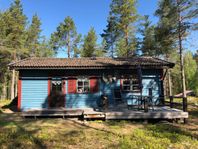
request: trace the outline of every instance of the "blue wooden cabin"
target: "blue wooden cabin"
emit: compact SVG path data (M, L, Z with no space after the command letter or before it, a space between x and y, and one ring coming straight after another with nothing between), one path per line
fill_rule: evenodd
M101 98L104 94L108 99L109 107L117 105L120 101L127 103L133 95L141 95L146 96L150 94L148 93L152 91L153 101L156 106L163 103L164 90L163 89L163 79L165 74L165 70L174 66L174 64L157 58L149 57L145 57L122 58L55 58L30 58L9 64L10 69L14 69L19 71L18 90L18 110L25 111L35 109L44 109L57 108L74 109L93 108L97 108L101 106ZM130 104L136 105L138 101L132 100Z

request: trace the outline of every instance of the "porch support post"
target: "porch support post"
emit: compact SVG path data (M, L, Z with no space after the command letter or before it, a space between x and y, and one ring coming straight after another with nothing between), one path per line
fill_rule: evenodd
M48 109L50 108L50 101L51 87L51 77L48 77L48 105L45 105L49 108Z
M168 97L170 98L170 108L173 108L173 96Z
M183 111L185 112L189 111L187 109L187 97L183 97ZM188 119L184 118L184 124L187 124L187 120Z
M149 97L143 97L145 98L144 101L144 112L148 112L148 107Z
M19 77L18 82L18 102L17 107L18 111L21 111L21 104L22 90L22 82L21 77Z
M172 96L172 87L171 74L170 70L168 70L168 80L169 92L169 96Z

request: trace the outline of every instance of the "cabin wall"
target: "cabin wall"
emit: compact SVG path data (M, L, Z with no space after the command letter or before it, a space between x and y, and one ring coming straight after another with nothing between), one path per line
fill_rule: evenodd
M81 108L95 108L97 107L97 103L100 99L100 88L97 92L93 93L69 93L68 90L68 80L66 80L66 96L65 94L66 98L65 107L68 108L74 108L72 109ZM99 89L100 82L99 80L98 87Z
M152 70L146 69L148 70L143 70L142 73L142 86L143 84L142 95L144 96L148 96L149 94L149 88L152 88L153 100L154 104L156 104L156 105L160 103L161 102L159 98L159 97L163 95L163 89L161 88L162 86L163 81L160 80L162 75L162 70ZM133 95L141 95L141 93L126 92L122 92L122 98L125 100L130 99L130 96ZM137 105L137 101L133 100L132 102L134 102L131 104Z
M47 85L48 87L48 80L43 80L37 79L39 80L33 79L22 79L21 88L22 88L21 99L21 110L34 109L36 109L47 108L48 104L47 100L48 94L48 90Z
M62 71L58 70L54 71L50 70L20 70L21 84L21 110L34 109L48 108L48 104L49 84L49 78L57 75L53 74L54 73L59 74L60 79L62 77L66 78L64 86L65 90L65 108L74 108L72 109L79 108L95 108L101 105L101 95L105 94L108 96L110 105L114 105L115 103L113 96L113 89L121 89L120 79L117 79L116 82L110 83L106 83L102 81L101 77L97 78L98 80L98 91L93 93L84 94L76 93L68 93L69 87L68 83L69 79L68 77L72 75L70 71ZM162 83L164 82L160 81L161 75L161 70L147 70L142 71L143 94L144 95L148 95L149 88L152 88L153 96L155 97L154 100L157 105L159 102L158 97L163 94ZM140 93L122 92L122 99L126 101L132 95L140 95ZM104 71L94 71L94 75L102 76L104 72L107 74L111 74L115 72L106 70ZM76 76L84 74L91 76L92 72L86 72L88 71L80 72L75 72L71 72L76 75ZM123 70L118 74L130 74L132 70ZM133 104L137 104L134 100Z

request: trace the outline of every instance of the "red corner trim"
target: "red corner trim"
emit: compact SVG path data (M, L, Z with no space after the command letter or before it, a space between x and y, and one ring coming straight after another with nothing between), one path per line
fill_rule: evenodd
M120 78L120 89L122 92L122 78Z
M51 80L52 79L48 78L48 109L50 106L50 99L51 87Z
M64 96L64 107L66 107L66 80L63 80L63 91L62 89Z
M17 108L19 112L21 109L21 99L22 92L22 88L21 84L22 86L21 79L19 79L18 82L18 101Z
M98 79L96 78L91 78L90 81L90 92L93 93L98 92Z

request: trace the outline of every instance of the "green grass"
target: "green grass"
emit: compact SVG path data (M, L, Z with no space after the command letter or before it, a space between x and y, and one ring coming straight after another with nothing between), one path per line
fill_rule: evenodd
M92 121L84 122L71 119L66 119L66 120L58 118L54 119L47 118L39 119L23 119L16 114L10 114L0 113L0 148L26 148L30 149L49 148L108 148L112 149L116 148L129 149L127 148L136 149L142 148L145 149L165 149L169 148L194 149L198 148L198 118L196 114L192 114L194 113L198 111L197 107L193 106L192 108L190 107L191 116L187 125L182 124L170 123L155 123L143 124L142 122L124 121Z
M2 129L0 131L0 148L94 148L127 148L151 148L156 149L171 148L189 148L196 149L198 146L198 140L194 137L187 133L182 131L177 128L170 128L170 126L166 124L153 124L143 125L138 123L124 122L125 124L121 124L122 127L112 127L106 122L101 123L95 122L89 122L85 125L76 121L59 119L46 119L44 120L24 120L20 122L7 123L0 123ZM120 122L115 122L119 125L120 125ZM130 125L137 125L135 126L130 127Z

